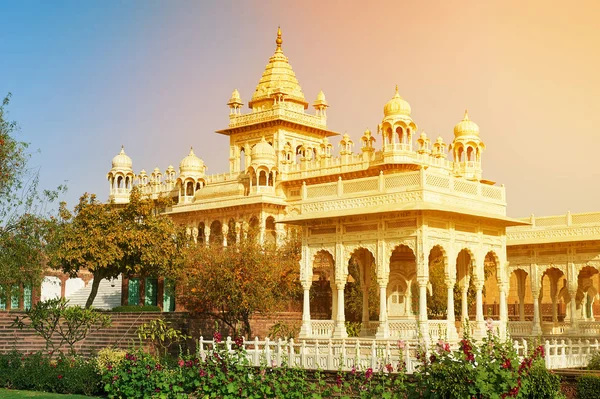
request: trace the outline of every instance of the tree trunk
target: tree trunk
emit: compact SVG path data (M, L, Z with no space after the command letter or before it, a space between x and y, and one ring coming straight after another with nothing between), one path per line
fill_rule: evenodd
M87 309L91 307L96 296L98 291L99 285L101 281L104 278L99 275L94 275L94 277L92 283L92 288L89 296L86 303L85 308Z

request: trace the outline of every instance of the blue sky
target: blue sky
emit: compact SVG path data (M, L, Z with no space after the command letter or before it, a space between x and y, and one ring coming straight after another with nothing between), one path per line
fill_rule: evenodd
M398 83L401 95L411 104L415 121L432 139L441 134L446 142L452 141L452 129L468 107L470 118L478 123L487 149L483 158L484 178L506 185L510 216L543 215L600 210L599 168L594 163L600 143L600 96L600 53L600 3L591 1L569 4L540 1L482 2L478 1L434 2L392 1L370 4L358 1L251 2L151 1L0 1L0 95L13 92L9 116L21 125L20 139L31 143L33 154L31 164L40 168L42 186L49 189L67 181L69 191L64 198L72 206L83 192L95 192L103 201L109 195L106 174L122 144L133 160L135 172L177 166L192 145L208 166L208 174L228 171L228 139L213 132L228 126L227 100L235 87L247 103L274 48L276 26L283 26L284 47L309 103L322 88L331 106L328 121L330 129L349 134L356 142L367 127L374 131L382 116L382 109Z

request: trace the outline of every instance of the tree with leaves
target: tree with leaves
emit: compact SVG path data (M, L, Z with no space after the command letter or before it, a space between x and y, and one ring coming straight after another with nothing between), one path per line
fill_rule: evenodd
M278 248L274 244L262 246L255 240L250 239L225 247L218 245L191 245L186 250L186 265L178 279L181 288L179 297L186 309L192 312L208 316L226 325L234 332L239 332L247 337L251 336L250 318L255 314L267 315L284 308L291 299L299 295L299 278L300 240L292 238Z
M17 123L7 119L7 109L10 99L10 92L0 104L0 266L0 300L5 301L12 295L17 295L21 286L35 287L41 283L44 267L44 235L47 216L46 205L56 199L63 186L55 191L38 191L38 170L27 167L30 156L27 143L18 140L15 135L19 130Z
M73 212L69 211L65 203L61 203L58 218L53 220L48 229L48 243L47 250L50 266L73 276L84 269L93 274L92 288L86 304L86 309L91 306L97 294L101 279L115 278L122 274L125 278L137 275L152 276L173 276L180 264L182 235L181 229L175 226L170 218L160 213L160 209L165 205L165 200L155 200L143 198L138 188L133 187L128 204L120 205L109 203L102 203L92 194L84 194Z

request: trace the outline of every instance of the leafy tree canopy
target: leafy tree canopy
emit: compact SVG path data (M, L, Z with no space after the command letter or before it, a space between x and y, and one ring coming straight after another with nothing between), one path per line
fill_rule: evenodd
M261 246L256 240L248 239L236 244L225 247L218 245L205 246L201 245L187 247L185 266L178 281L181 286L180 297L187 310L209 316L223 323L235 332L239 331L249 337L251 336L250 317L255 314L266 314L283 309L295 295L299 293L299 277L300 241L296 238L291 238L287 243L279 247L272 245Z
M166 276L174 275L181 262L181 249L179 245L182 240L183 234L167 216L160 214L159 210L166 204L164 199L156 201L142 197L138 187L133 187L130 197L130 201L127 205L106 204L99 202L94 194L85 193L73 211L69 211L65 203L61 203L58 217L51 222L48 231L48 253L50 266L59 269L73 277L84 268L94 275L91 292L85 307L91 306L96 295L100 281L106 278L114 278L121 274L127 277L135 275Z
M18 140L15 135L19 130L17 123L7 119L8 113L7 109L10 99L10 92L3 100L0 106L0 266L0 283L5 289L0 290L1 299L6 300L7 287L24 284L34 286L40 283L44 266L44 243L45 221L47 216L46 205L57 198L59 192L64 191L64 186L59 187L57 191L38 191L38 170L27 167L30 156L27 143Z

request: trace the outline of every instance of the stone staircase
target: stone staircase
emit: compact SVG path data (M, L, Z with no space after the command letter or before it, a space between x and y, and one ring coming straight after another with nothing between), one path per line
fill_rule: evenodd
M139 346L139 340L137 336L137 329L141 325L157 318L166 318L173 323L173 327L187 330L187 313L176 313L166 314L158 312L141 312L139 313L108 313L112 319L112 326L94 332L76 345L77 353L86 356L96 353L101 349L107 347L116 347L124 349L130 348L134 345ZM45 349L45 341L30 330L18 330L10 326L17 315L22 316L22 312L0 312L0 354L15 350L25 353L34 352ZM65 346L61 350L66 353L69 348Z
M110 310L117 306L121 306L121 299L122 279L120 275L117 279L111 280L103 279L100 283L97 295L95 298L92 306L96 309L105 310ZM91 291L92 281L90 281L87 286L80 289L65 298L69 300L69 305L75 306L77 305L84 307Z

